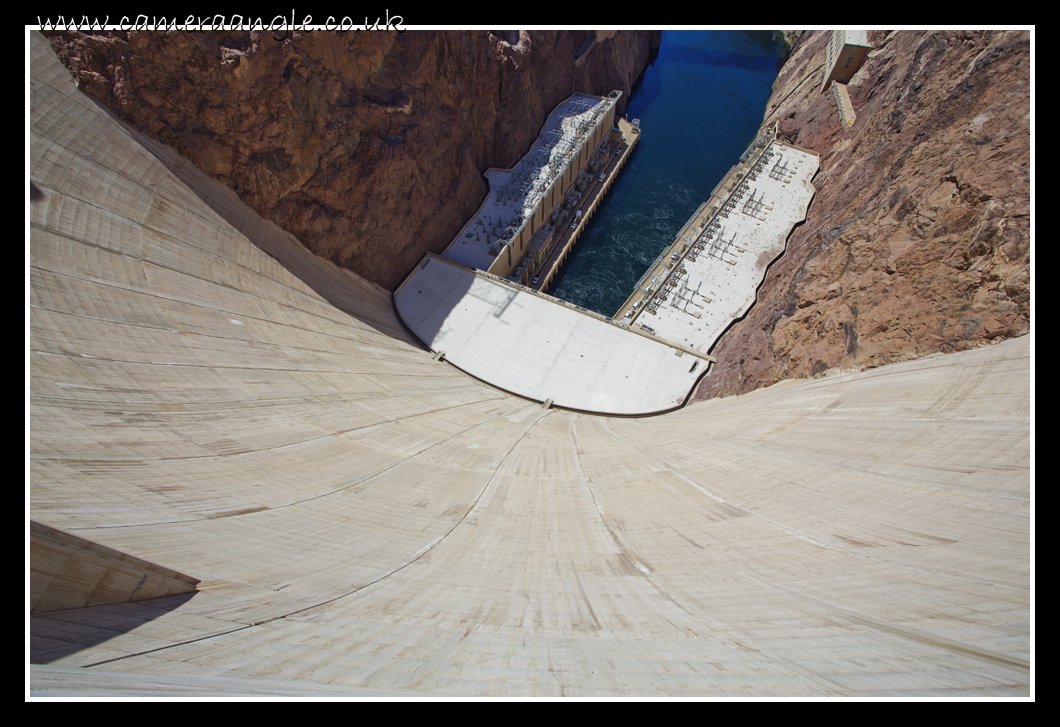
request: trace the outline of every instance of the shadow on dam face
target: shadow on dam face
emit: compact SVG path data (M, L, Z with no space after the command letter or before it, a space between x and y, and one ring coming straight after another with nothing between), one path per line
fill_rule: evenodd
M119 124L78 91L40 34L31 40L30 176L43 198L30 205L29 506L30 518L199 580L198 591L136 618L137 603L62 611L62 628L29 619L51 642L32 654L31 694L132 694L149 682L154 694L395 693L507 696L1029 695L1030 338L820 380L787 382L744 396L702 402L650 419L607 418L551 409L505 394L433 359L402 329L387 293L309 254L218 186Z
M234 192L218 184L200 171L173 149L125 125L113 112L95 97L84 95L105 115L132 137L133 142L150 152L161 165L205 206L257 248L278 262L283 268L330 305L387 335L422 349L426 348L402 326L386 306L365 306L364 298L388 300L390 295L386 290L311 253L289 233L274 224L263 219L238 199Z

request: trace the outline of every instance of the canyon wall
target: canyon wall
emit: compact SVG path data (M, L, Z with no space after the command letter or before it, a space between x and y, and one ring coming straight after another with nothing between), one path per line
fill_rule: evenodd
M428 250L440 252L477 208L488 191L481 172L492 166L508 167L527 150L553 106L576 90L602 95L617 87L627 97L661 31L622 31L590 38L586 31L298 32L285 41L254 32L149 32L49 33L49 41L81 86L132 125L173 147L316 253L391 290ZM776 80L764 125L779 122L780 138L822 154L816 199L761 286L757 305L722 338L713 352L718 361L695 395L699 399L745 392L788 378L829 375L938 352L962 350L1028 332L1030 317L1030 39L1028 31L870 31L873 52L848 86L858 121L846 129L831 92L820 91L829 31L788 32L794 48Z
M820 92L830 31L792 32L793 50L775 82L764 124L779 122L779 138L822 154L822 169L812 182L818 191L804 223L793 231L784 255L772 266L760 290L757 305L721 339L713 352L719 360L696 394L697 399L746 392L784 379L863 369L932 353L962 350L1028 332L1030 323L1030 39L1028 31L948 31L871 31L872 53L847 87L858 118L852 127L841 121L832 91Z
M482 174L489 166L508 167L526 152L552 108L575 91L603 95L615 89L623 91L622 111L631 87L644 68L662 31L603 32L594 42L586 31L413 31L301 32L279 42L269 32L46 32L50 43L81 88L115 111L124 122L173 147L207 173L236 192L252 209L290 232L315 253L389 290L395 288L426 251L440 252L483 201L488 190Z

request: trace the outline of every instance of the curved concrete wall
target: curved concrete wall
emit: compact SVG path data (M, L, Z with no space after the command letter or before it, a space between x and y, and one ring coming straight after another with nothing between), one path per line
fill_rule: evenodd
M34 693L600 695L1020 695L1029 693L1029 339L818 381L787 382L743 397L710 401L650 419L608 419L543 408L476 382L423 350L404 332L383 292L321 261L171 155L124 128L75 89L42 38L32 40L31 178L42 195L30 205L31 518L201 580L195 595L60 611L31 618Z
M30 522L30 614L104 604L140 600L193 592L199 581L176 572L102 546L36 522Z

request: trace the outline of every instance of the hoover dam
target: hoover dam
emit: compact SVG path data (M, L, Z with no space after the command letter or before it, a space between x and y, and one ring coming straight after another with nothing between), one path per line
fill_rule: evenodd
M1026 697L1032 694L1031 336L846 374L789 380L746 394L697 402L654 417L606 417L551 407L491 387L433 355L401 324L388 291L317 256L172 151L124 125L78 89L43 37L31 32L28 503L30 565L28 694L37 696L888 697Z

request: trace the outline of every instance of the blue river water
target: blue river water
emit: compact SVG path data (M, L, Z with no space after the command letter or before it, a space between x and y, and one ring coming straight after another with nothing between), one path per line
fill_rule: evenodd
M632 157L582 233L577 244L547 293L610 317L631 294L637 281L662 250L672 243L677 233L754 139L766 109L772 85L783 62L785 49L775 31L664 31L658 53L633 88L626 111L628 118L639 118L643 134Z

